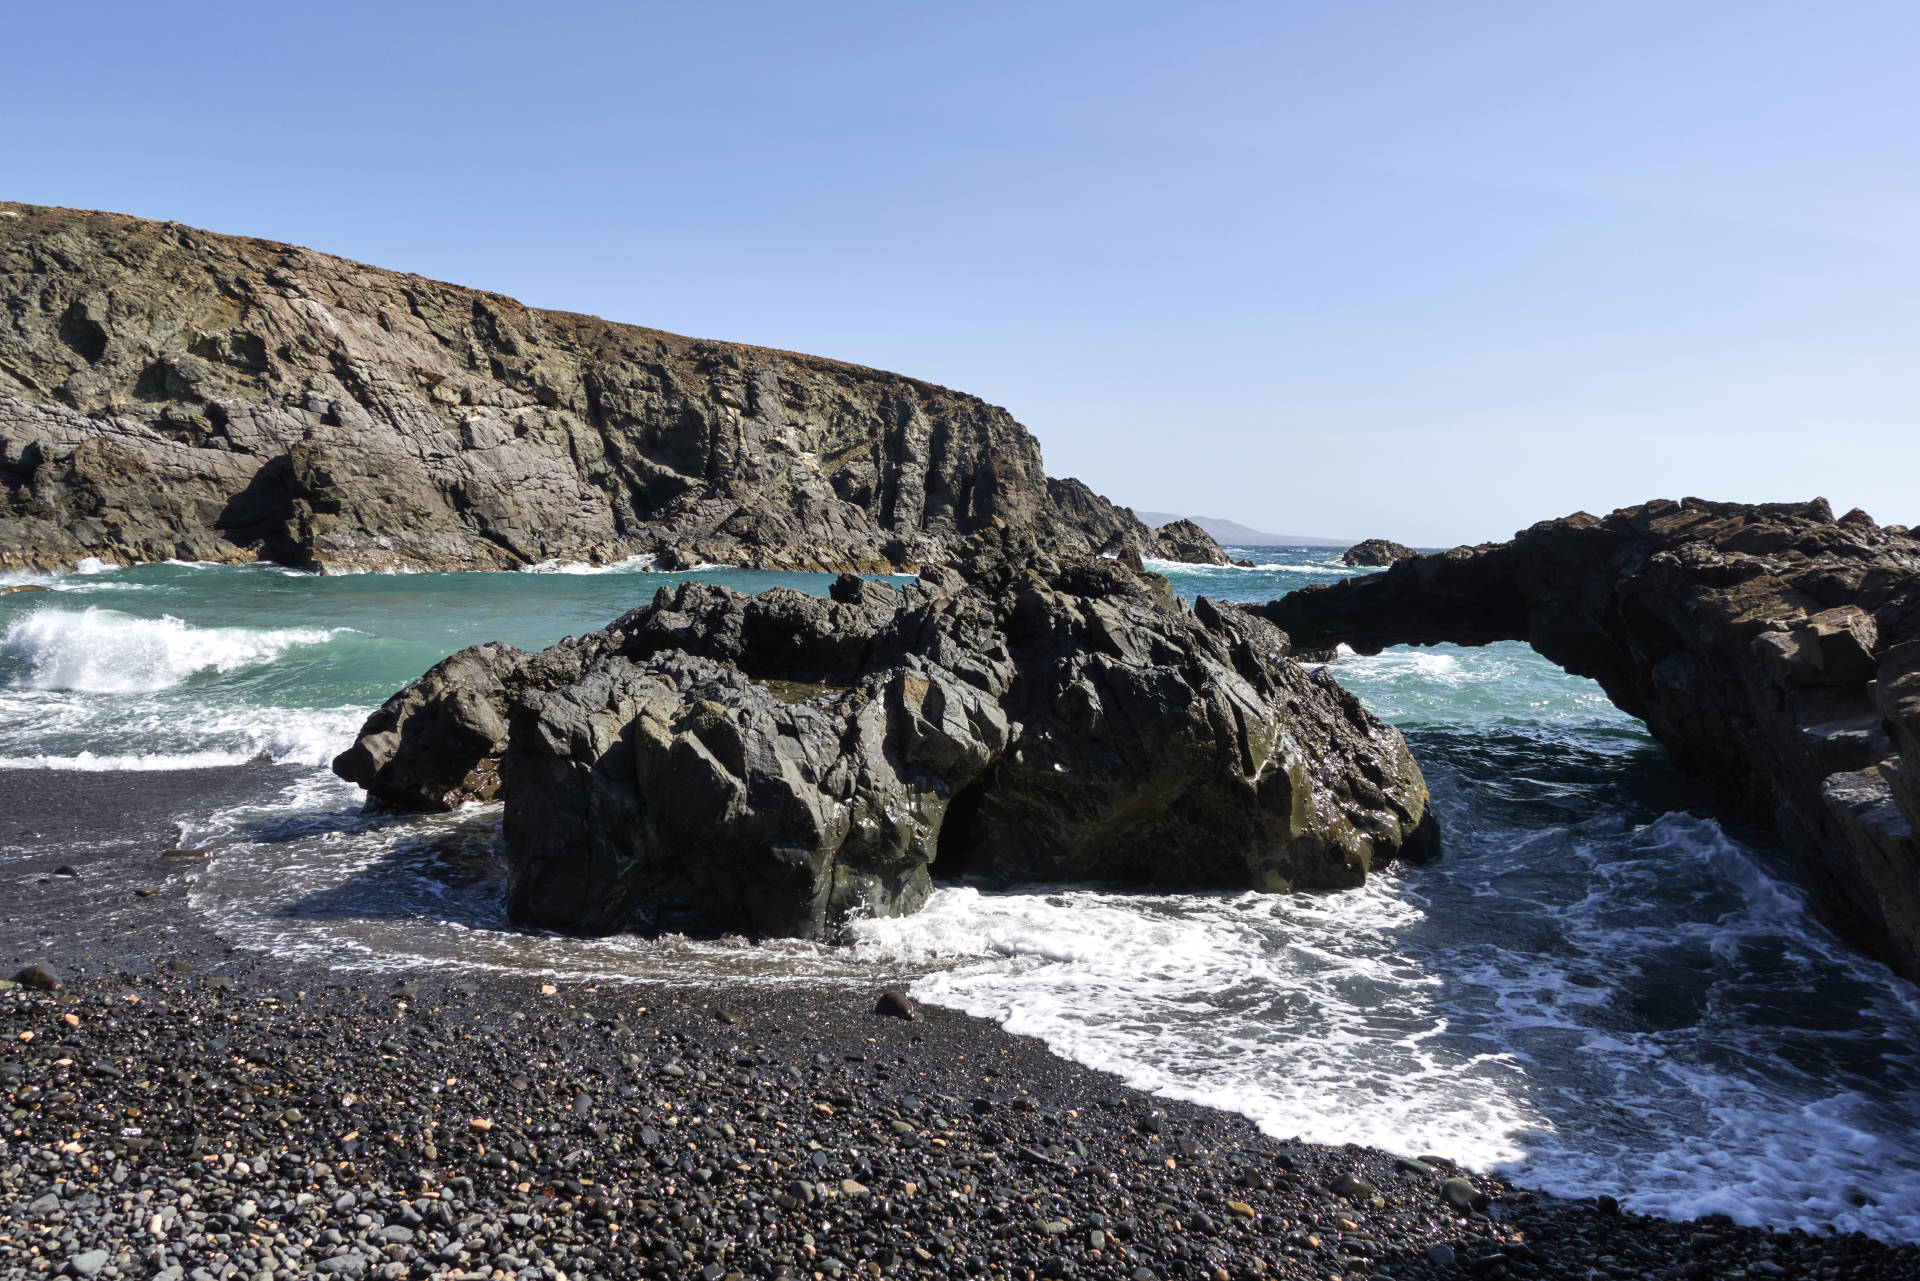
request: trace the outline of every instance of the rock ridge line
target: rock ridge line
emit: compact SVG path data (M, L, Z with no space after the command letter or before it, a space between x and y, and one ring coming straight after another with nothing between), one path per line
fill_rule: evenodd
M112 214L0 203L0 568L65 569L89 557L116 562L267 559L324 571L514 569L556 560L604 563L649 554L670 571L706 562L779 569L875 572L949 562L957 542L989 530L1016 531L1065 553L1111 552L1225 563L1213 540L1184 526L1167 539L1078 482L1046 477L1037 440L1003 409L922 380L819 357L699 339L567 313L281 244Z

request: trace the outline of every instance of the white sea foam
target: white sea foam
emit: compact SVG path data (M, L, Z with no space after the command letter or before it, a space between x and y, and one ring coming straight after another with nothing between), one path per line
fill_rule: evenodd
M174 770L258 762L323 766L350 743L371 708L353 705L319 709L260 706L216 706L198 701L183 705L178 694L119 696L104 706L97 695L77 693L37 697L30 706L21 700L39 692L10 690L0 695L0 769L71 769L96 772Z
M1842 946L1808 917L1804 897L1706 820L1674 813L1637 829L1611 820L1522 840L1492 867L1443 864L1330 896L1129 896L1077 890L1008 894L942 889L920 915L858 924L858 950L876 963L943 963L911 988L917 998L992 1019L1142 1088L1244 1113L1272 1135L1443 1154L1565 1196L1612 1194L1639 1212L1683 1219L1718 1211L1747 1224L1863 1232L1888 1240L1920 1240L1920 1149L1913 1098L1885 1091L1886 1082L1920 1079L1920 1001L1901 981ZM1811 983L1843 986L1860 1008L1837 1021L1807 996Z
M1380 571L1369 567L1351 567L1338 564L1324 564L1309 562L1278 562L1247 565L1225 565L1203 564L1166 560L1158 558L1143 558L1143 564L1158 573L1197 577L1216 575L1240 575L1257 572L1303 574L1337 577L1351 577Z
M228 671L270 661L292 646L321 644L348 629L295 629L201 628L170 616L147 620L94 606L77 611L44 607L11 623L0 641L0 651L24 670L12 683L34 689L122 693L171 687L202 671Z
M182 828L181 842L216 850L189 899L227 939L239 946L338 969L416 972L423 969L506 972L602 983L730 983L866 987L913 973L898 966L881 975L870 961L824 944L775 939L760 944L624 935L584 938L515 930L505 918L505 866L499 855L500 805L474 805L446 815L369 815L362 811L360 791L326 773L296 781L271 801L228 809Z
M1331 896L1145 896L1081 890L989 895L970 888L944 889L916 916L859 923L857 949L877 962L946 960L951 967L919 980L911 990L917 998L1001 1022L1012 1032L1038 1037L1064 1056L1119 1075L1135 1087L1245 1113L1270 1134L1328 1143L1356 1142L1402 1151L1439 1151L1485 1169L1519 1156L1511 1136L1539 1124L1526 1102L1524 1074L1501 1053L1465 1053L1430 1043L1446 1022L1434 999L1441 981L1395 953L1390 937L1418 920L1418 910L1378 882L1359 890Z
M630 572L649 572L653 570L656 558L653 554L640 554L617 561L598 565L581 562L569 562L557 560L548 560L524 567L521 572L545 574L590 575Z
M242 765L263 759L260 755L242 752L209 751L174 753L97 754L89 751L82 751L72 755L45 755L22 757L0 756L0 770L23 770L40 769L91 772L152 772Z

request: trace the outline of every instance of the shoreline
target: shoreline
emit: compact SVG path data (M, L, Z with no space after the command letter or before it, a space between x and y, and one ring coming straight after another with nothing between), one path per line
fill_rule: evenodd
M1458 1214L1441 1196L1453 1171L1377 1151L1272 1140L1237 1115L1143 1094L986 1021L929 1006L912 1023L873 1014L877 989L551 984L528 978L335 972L232 949L168 892L138 897L183 806L248 796L280 775L272 766L140 775L12 771L0 776L0 804L18 819L0 837L7 876L40 896L7 916L2 957L49 963L71 985L66 993L0 992L0 1091L11 1119L0 1130L0 1275L171 1275L516 1276L732 1275L880 1275L1263 1276L1910 1276L1920 1269L1920 1246L1622 1215L1469 1174L1470 1192L1490 1197L1485 1213ZM54 860L81 868L81 878L52 877ZM99 930L101 904L113 903L111 938ZM111 787L110 805L81 785Z

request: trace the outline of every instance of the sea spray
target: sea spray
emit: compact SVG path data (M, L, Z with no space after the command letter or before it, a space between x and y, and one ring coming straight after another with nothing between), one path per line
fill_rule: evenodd
M115 693L159 690L176 685L202 671L223 672L272 661L290 646L325 644L339 630L306 628L259 630L229 627L197 628L175 617L141 618L94 606L78 610L43 606L9 624L0 639L0 663L10 674L8 684L17 688Z

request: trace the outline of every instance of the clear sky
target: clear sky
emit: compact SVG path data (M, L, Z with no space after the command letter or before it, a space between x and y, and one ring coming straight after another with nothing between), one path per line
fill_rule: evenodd
M1007 406L1041 438L1049 467L1137 507L1229 517L1268 530L1439 544L1503 537L1533 520L1665 495L1771 500L1824 496L1888 522L1920 522L1920 5L1895 3L1039 3L626 3L30 4L5 4L0 197L137 214L281 240L611 319L834 356L928 378Z

